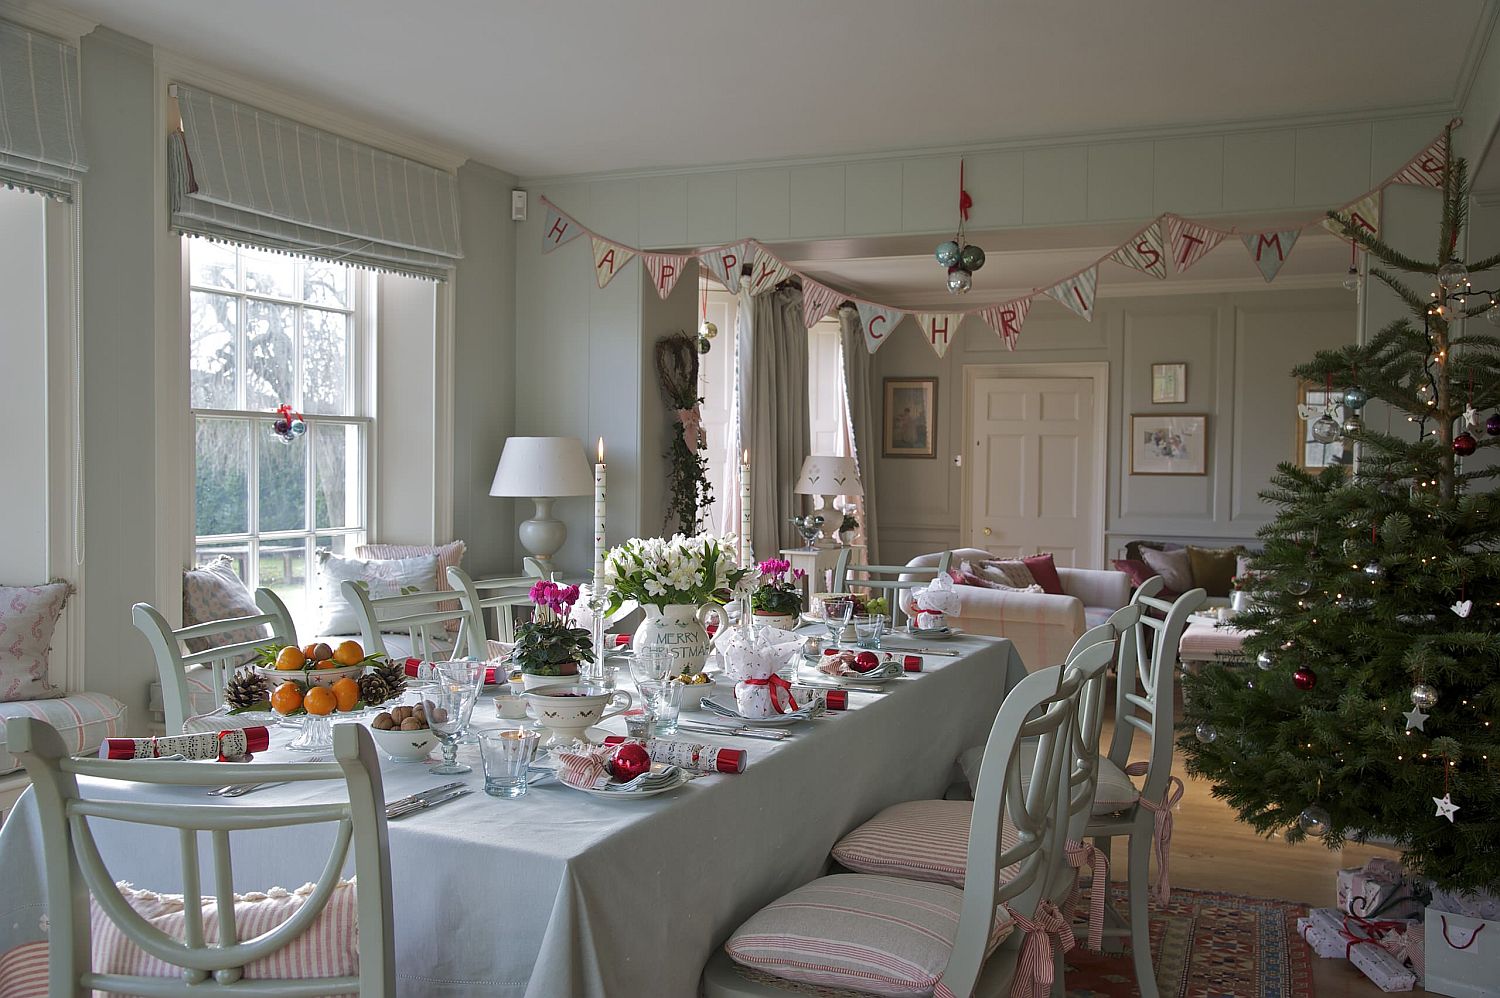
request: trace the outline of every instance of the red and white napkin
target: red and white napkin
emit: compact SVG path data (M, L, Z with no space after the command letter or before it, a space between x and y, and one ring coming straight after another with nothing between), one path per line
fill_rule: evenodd
M707 773L742 773L748 763L748 754L744 749L721 748L679 741L652 738L645 743L647 751L653 762L674 765L694 772ZM624 736L612 735L605 738L605 745L612 748L629 740Z
M100 745L99 758L119 760L177 757L189 760L208 760L229 761L249 758L253 752L266 750L269 745L269 729L264 726L253 726L248 728L148 738L107 738Z

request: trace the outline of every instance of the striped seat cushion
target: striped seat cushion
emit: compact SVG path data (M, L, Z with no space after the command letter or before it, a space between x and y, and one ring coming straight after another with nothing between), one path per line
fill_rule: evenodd
M724 949L736 963L794 982L888 996L930 996L948 963L959 921L963 892L950 886L887 877L845 874L821 878L789 893L752 916L731 936ZM998 945L1012 929L1009 920L1002 920L996 927L990 946Z
M867 874L883 874L962 887L966 873L970 823L973 805L971 801L927 800L900 803L887 808L838 842L832 852L833 859L848 869ZM1008 819L1001 826L1002 848L1010 848L1018 842L1015 832ZM1013 866L1001 871L999 878L1002 883L1015 875Z
M6 750L5 722L12 717L33 717L45 722L57 730L70 752L84 752L97 749L105 738L124 734L126 709L124 704L107 695L95 693L74 693L55 699L0 703L0 776L20 769L22 764Z
M1139 797L1139 792L1128 776L1105 756L1101 755L1093 811L1093 815L1107 815L1116 813L1133 805ZM971 789L977 787L980 766L984 752L984 746L975 746L961 754L958 763ZM1024 758L1023 784L1029 782L1029 774L1030 755ZM1029 743L1023 741L1023 748Z

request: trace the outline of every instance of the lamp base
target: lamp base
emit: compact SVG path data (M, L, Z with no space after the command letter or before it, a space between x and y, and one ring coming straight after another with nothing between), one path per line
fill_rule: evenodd
M567 532L566 524L552 516L553 497L532 497L536 508L533 517L519 524L518 534L521 544L548 574L555 570L551 558L565 543Z

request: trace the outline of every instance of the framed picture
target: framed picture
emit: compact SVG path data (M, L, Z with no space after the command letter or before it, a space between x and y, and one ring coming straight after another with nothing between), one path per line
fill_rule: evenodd
M1152 381L1152 403L1186 403L1186 363L1163 363L1151 365Z
M937 378L889 378L884 379L883 457L914 458L935 458Z
M1206 475L1207 415L1166 416L1153 414L1131 416L1131 475Z
M1295 462L1304 469L1317 470L1333 466L1348 468L1352 466L1352 449L1346 439L1341 435L1331 443L1320 443L1312 437L1311 426L1331 405L1334 409L1333 418L1341 419L1343 396L1340 390L1328 391L1323 385L1307 382L1299 383L1299 391L1294 442Z

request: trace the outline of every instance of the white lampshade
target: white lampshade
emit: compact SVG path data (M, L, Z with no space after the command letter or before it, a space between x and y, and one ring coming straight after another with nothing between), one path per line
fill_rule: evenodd
M863 487L859 480L857 466L852 456L811 455L805 458L794 492L798 494L826 496L863 496Z
M556 497L589 495L593 490L593 479L582 441L573 437L509 437L506 442L495 473L489 495L503 497Z

